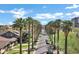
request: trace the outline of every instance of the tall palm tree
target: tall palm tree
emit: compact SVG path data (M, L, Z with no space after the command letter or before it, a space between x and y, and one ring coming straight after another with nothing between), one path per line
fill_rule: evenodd
M51 40L51 38L50 37L51 41L52 45L53 44L55 50L56 46L55 48L56 39L55 41L56 34L55 36L56 30L55 22L54 21L50 21L46 26L46 30L49 35L52 34L53 35ZM53 39L53 40L52 41L52 39Z
M19 28L20 34L20 54L22 54L22 30L24 26L24 20L21 18L17 18L14 22L13 27L15 27Z
M33 26L34 23L32 19L32 49L34 49L34 32L33 34L34 30L34 24Z
M54 34L54 32L52 28L53 28L52 24L53 26L53 21L50 21L48 24L49 27L48 32L50 36L49 36L51 44L53 45L53 39L52 41L53 37L52 35Z
M35 20L33 20L34 22L33 21L34 25L34 44L37 42L38 36L40 32L40 26L41 26L39 21Z
M29 21L29 34L28 45L28 54L30 54L30 20ZM29 19L31 18L27 18Z
M56 48L56 31L54 31L54 51Z
M28 21L26 17L24 20L24 30L26 30L27 32L28 26L27 28L28 24Z
M52 30L52 21L51 21L45 26L46 32L49 34L50 42L51 42L51 44L53 45L53 40L52 40L53 37L52 34L53 34L53 30ZM51 36L52 36L52 37Z
M63 28L62 26L63 30L63 31L65 35L65 52L63 53L67 54L67 39L68 35L72 28L72 22L68 20L64 21L63 22Z
M57 32L57 54L59 54L59 31L61 24L61 20L60 19L56 19L55 24L55 25Z
M53 39L54 42L53 43L54 49L56 49L56 44L55 46L56 40L56 34L55 36L56 32L56 26L54 21L53 20L52 25L53 37L54 41Z
M28 30L29 28L29 34L28 45L28 54L30 54L30 39L31 35L30 37L31 33L30 32L31 28L30 27L32 18L30 17L28 17L27 20L29 24L28 26L29 26Z

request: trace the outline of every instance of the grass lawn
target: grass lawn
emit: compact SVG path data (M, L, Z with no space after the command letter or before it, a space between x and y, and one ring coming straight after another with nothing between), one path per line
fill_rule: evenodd
M11 49L5 52L8 54L19 54L20 50L19 52L20 44L18 44ZM22 53L26 53L27 54L28 43L23 43L22 46ZM30 38L30 42L31 40L30 44L31 46L32 38ZM33 51L30 52L33 53Z
M74 33L75 32L79 32L79 28L73 28Z
M79 46L78 48L79 43L79 39L76 38L76 33L74 32L70 32L68 36L68 53L72 53L70 54L75 53L79 53ZM60 32L60 39L59 43L60 47L60 50L64 51L64 37L65 39L64 34L63 32Z
M23 49L26 49L28 45L27 43L23 43L22 46ZM15 47L15 49L18 49L20 46L18 43Z
M70 32L68 36L68 53L71 54L75 53L73 54L78 53L79 53L79 49L78 44L79 46L79 39L77 38L76 37L76 32ZM60 34L59 38L59 42L60 50L64 52L64 38L65 40L64 34L61 30L60 33L58 34ZM57 38L56 36L56 40L57 41ZM58 43L56 42L56 44Z
M7 50L7 54L19 54L19 49L20 45L18 43L14 48L8 51ZM23 51L22 49L23 54L24 53L28 51L25 50L28 48L28 44L27 43L23 43L22 46Z
M18 45L14 46L14 48L10 49L12 50L6 51L8 55L9 54L19 54L20 50L19 52L20 44L16 44ZM23 43L22 46L22 53L27 53L26 49L28 48L28 44L27 43ZM32 38L30 38L30 41L32 41Z

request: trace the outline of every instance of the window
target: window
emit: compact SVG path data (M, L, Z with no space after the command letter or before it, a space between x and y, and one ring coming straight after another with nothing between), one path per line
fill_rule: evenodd
M78 22L79 24L79 20L78 18Z

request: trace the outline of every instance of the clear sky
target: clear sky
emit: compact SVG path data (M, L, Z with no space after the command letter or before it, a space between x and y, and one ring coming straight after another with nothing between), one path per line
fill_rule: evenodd
M39 21L43 24L47 24L49 21L57 19L68 20L70 20L74 17L78 17L79 15L79 5L77 4L0 4L0 24L12 24L13 21L17 19L15 18L20 18L21 17L25 18L29 16L30 16Z

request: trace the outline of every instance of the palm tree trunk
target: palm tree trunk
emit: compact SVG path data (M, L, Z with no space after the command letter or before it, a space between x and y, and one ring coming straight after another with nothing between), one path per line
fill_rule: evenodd
M65 54L67 54L67 34L65 37Z
M30 54L30 20L29 22L29 34L28 45L28 54Z
M56 35L54 33L54 49L56 49L55 42L56 44L56 42L55 38L56 40Z
M20 54L22 54L22 28L20 28Z
M59 28L57 31L57 54L59 54Z
M52 45L52 37L50 33L49 34L50 42Z
M34 39L33 28L34 30L33 25L33 20L32 22L32 49L34 49Z
M53 36L51 36L51 43L53 46Z

